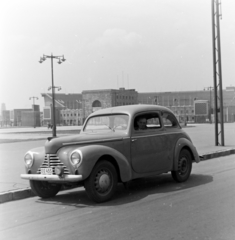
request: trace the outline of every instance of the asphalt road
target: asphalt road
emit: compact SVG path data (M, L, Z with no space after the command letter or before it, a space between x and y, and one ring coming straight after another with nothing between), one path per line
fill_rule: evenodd
M120 185L114 199L106 203L100 204L95 204L87 199L86 194L83 188L79 188L59 193L56 197L46 200L36 197L10 202L0 205L0 239L47 239L75 239L88 240L139 239L190 240L235 240L235 234L235 155L210 160L193 165L193 171L191 177L187 182L179 184L175 183L169 174L132 181L127 189Z

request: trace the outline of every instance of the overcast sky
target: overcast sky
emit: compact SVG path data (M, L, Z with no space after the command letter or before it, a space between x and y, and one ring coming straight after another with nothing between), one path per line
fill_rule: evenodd
M0 81L1 85L0 96L0 103L5 102L7 109L20 108L30 108L32 104L30 97L35 96L40 99L35 102L43 107L43 100L41 93L46 92L51 83L51 63L49 58L41 64L38 62L42 54L59 56L63 54L66 60L62 65L54 61L54 80L56 86L62 86L62 93L80 93L84 90L103 89L116 89L122 87L135 89L139 92L201 90L206 87L213 86L212 39L211 0L89 0L0 0ZM235 85L235 0L222 0L221 40L223 87Z

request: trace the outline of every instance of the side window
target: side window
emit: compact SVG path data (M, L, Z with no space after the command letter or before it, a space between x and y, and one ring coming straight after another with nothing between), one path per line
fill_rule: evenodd
M148 119L147 120L147 127L150 128L161 128L160 120L159 116L154 116Z
M170 128L175 128L179 127L178 122L173 114L172 114L168 112L163 112L162 116L163 122L165 127Z
M145 113L147 114L142 114L135 117L134 122L134 129L137 131L152 130L161 128L161 124L160 117L158 113Z

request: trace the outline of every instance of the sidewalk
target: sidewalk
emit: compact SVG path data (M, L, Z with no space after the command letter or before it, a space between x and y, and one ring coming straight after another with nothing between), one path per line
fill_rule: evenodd
M190 136L200 155L204 156L204 160L206 160L226 155L235 154L235 123L229 123L224 125L225 137L225 146L215 146L214 124L192 124L187 126L183 128ZM7 144L8 147L12 147L6 143L12 142L20 142L29 141L30 145L35 140L42 140L46 140L47 137L52 136L52 130L45 127L40 127L38 128L16 128L0 129L0 148L4 146L5 149ZM32 196L32 192L30 190L28 181L20 179L19 173L15 175L9 174L11 175L6 177L9 179L1 179L0 175L0 203ZM57 129L57 135L60 136L74 134L79 133L81 126L58 126ZM23 161L17 162L17 169L24 169L23 162ZM43 147L43 141L42 142Z

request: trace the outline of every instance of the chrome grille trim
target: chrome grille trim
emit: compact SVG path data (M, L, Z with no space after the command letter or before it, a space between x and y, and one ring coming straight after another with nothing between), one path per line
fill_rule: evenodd
M70 174L69 169L60 161L59 157L55 154L46 154L43 162L37 171L37 174L41 174L41 168L52 168L53 170L53 175L55 175L55 167L58 166L62 166L64 169L64 174Z

